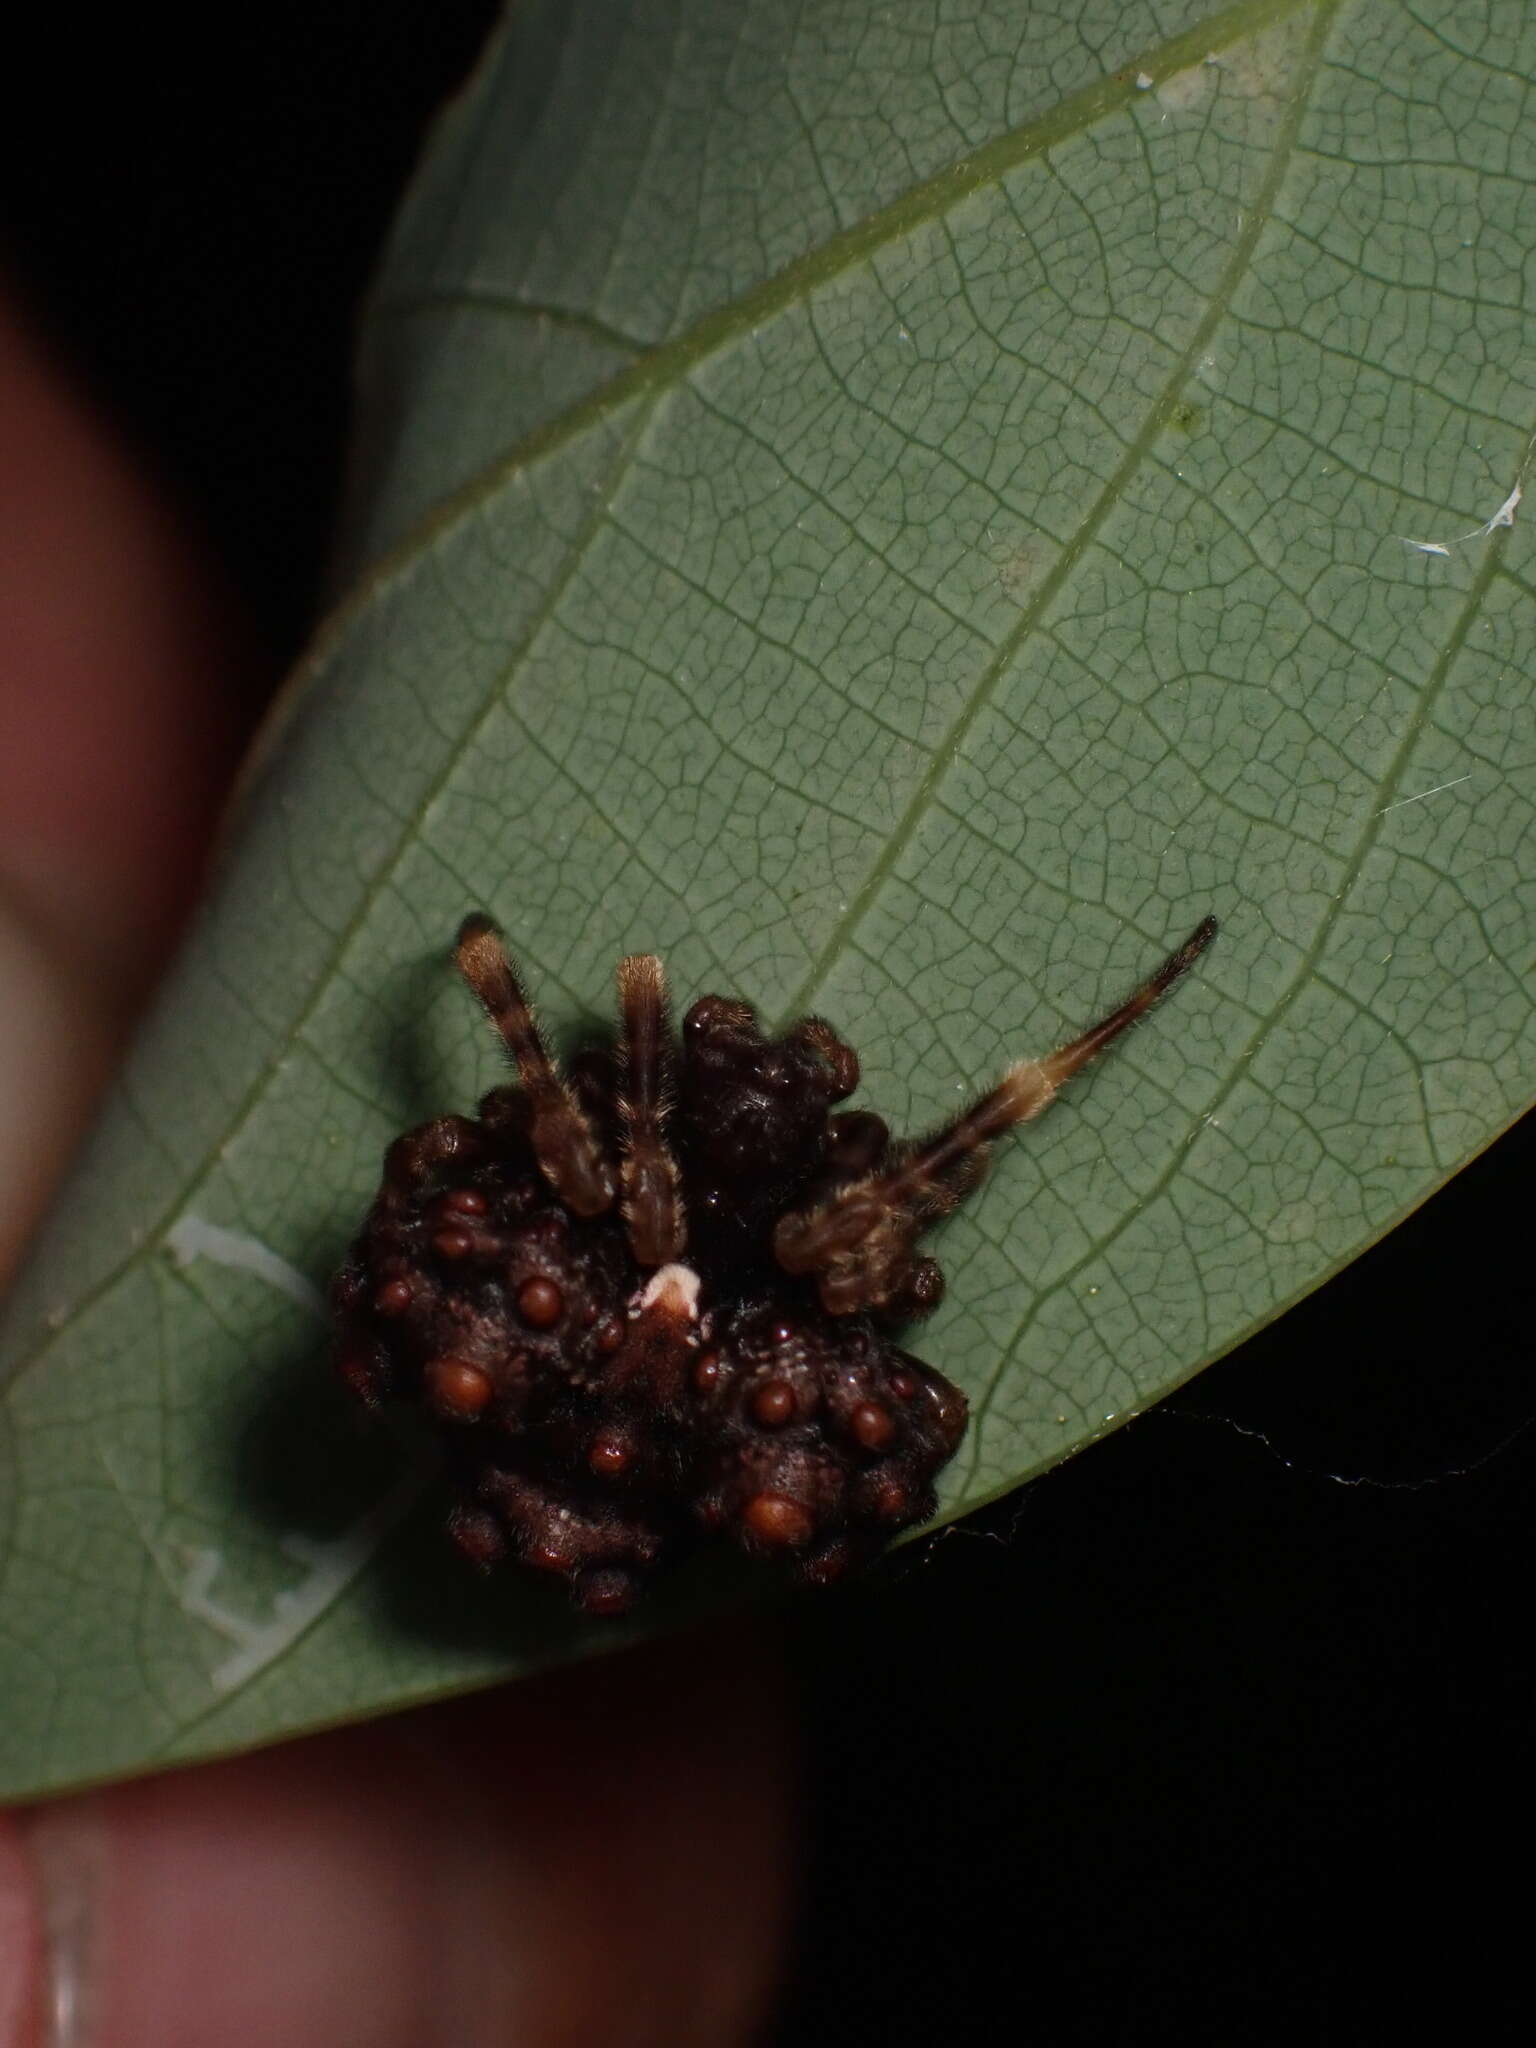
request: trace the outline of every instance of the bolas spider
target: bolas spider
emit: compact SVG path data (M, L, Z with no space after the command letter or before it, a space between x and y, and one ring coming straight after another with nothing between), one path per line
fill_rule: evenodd
M386 1154L382 1186L333 1288L342 1377L366 1403L397 1395L424 1404L439 1424L455 1494L448 1532L468 1558L486 1569L509 1557L567 1580L580 1607L604 1615L625 1610L653 1565L708 1535L732 1535L748 1552L790 1559L802 1580L828 1582L934 1511L933 1480L965 1432L966 1399L944 1376L896 1347L892 1332L937 1306L944 1278L918 1239L980 1182L992 1139L1045 1110L1060 1087L1156 1002L1197 960L1217 931L1208 918L1118 1009L1045 1059L1019 1061L973 1105L924 1138L896 1141L873 1111L835 1109L858 1085L859 1058L824 1020L808 1017L769 1039L748 1003L717 995L695 1001L674 1039L660 960L644 954L619 963L617 1043L580 1053L561 1076L493 923L473 914L458 933L457 966L504 1041L519 1080L485 1096L476 1119L443 1115L399 1137Z

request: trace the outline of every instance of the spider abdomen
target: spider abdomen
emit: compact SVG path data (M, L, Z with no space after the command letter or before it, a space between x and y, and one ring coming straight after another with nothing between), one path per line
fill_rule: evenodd
M964 1431L965 1400L948 1382L898 1351L863 1317L847 1323L827 1316L803 1281L767 1288L754 1262L744 1300L719 1256L659 1270L687 1276L657 1309L657 1272L633 1258L616 1218L571 1218L544 1186L524 1137L484 1122L458 1131L454 1157L433 1169L434 1125L409 1134L404 1145L418 1183L380 1196L335 1285L344 1371L359 1396L417 1403L439 1427L456 1496L449 1533L481 1567L512 1559L568 1579L579 1601L602 1612L620 1611L656 1562L717 1534L733 1537L750 1553L792 1561L809 1578L833 1577L933 1510L933 1479Z
M439 1430L454 1496L447 1528L462 1552L483 1569L510 1559L565 1579L589 1612L621 1612L660 1561L721 1537L818 1583L834 1578L934 1511L934 1481L965 1433L966 1399L942 1374L896 1348L894 1331L938 1302L943 1276L915 1241L980 1179L987 1144L1007 1125L1043 1109L1059 1085L1189 966L1215 930L1208 923L1106 1024L1034 1067L1011 1069L1003 1084L928 1139L896 1145L872 1111L835 1111L858 1082L858 1059L827 1024L812 1017L769 1039L748 1005L722 996L696 1002L673 1040L659 962L641 955L621 963L619 1043L580 1056L568 1081L554 1067L493 925L476 916L460 932L459 965L513 1054L520 1086L494 1089L474 1119L446 1115L406 1133L388 1149L382 1186L334 1286L340 1372L359 1398L417 1403Z

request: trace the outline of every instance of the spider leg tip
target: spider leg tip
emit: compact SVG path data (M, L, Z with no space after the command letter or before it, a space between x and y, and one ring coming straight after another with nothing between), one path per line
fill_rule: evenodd
M1153 985L1158 993L1165 991L1197 962L1218 934L1219 924L1214 915L1208 915L1173 953L1152 978Z
M618 963L617 978L622 997L632 991L642 992L661 991L664 986L664 970L661 956L655 953L639 953L624 956Z
M475 910L466 915L460 923L454 942L454 956L462 967L466 961L485 958L491 951L500 954L504 951L501 932L494 920L486 912Z

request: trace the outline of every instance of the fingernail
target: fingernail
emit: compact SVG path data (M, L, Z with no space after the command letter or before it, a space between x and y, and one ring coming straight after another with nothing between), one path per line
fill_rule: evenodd
M97 2037L94 1990L100 1980L99 1945L106 1858L106 1837L96 1802L88 1797L34 1810L23 1825L41 1899L44 1955L40 2048L88 2048Z

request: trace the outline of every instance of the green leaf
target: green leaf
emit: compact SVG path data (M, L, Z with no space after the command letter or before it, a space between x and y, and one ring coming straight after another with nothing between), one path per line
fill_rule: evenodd
M496 1062L444 956L466 907L495 911L553 1020L601 1012L620 951L662 950L680 993L735 988L780 1018L814 1005L861 1047L870 1099L914 1125L1109 1002L1210 910L1221 941L1166 1008L1000 1160L985 1195L944 1233L951 1295L920 1348L970 1390L976 1420L944 1487L949 1516L1043 1469L1173 1386L1387 1230L1519 1111L1532 1095L1536 603L1516 493L1536 425L1536 335L1526 290L1536 29L1526 9L1424 4L975 4L634 4L521 6L439 131L395 235L366 325L362 426L343 560L359 582L291 692L244 794L233 845L198 931L10 1310L0 1356L0 1789L12 1794L262 1741L614 1642L534 1585L482 1590L442 1560L392 1447L355 1428L327 1380L314 1298L367 1202L384 1142L409 1119L472 1101ZM629 1625L642 1632L709 1590L684 1586Z

